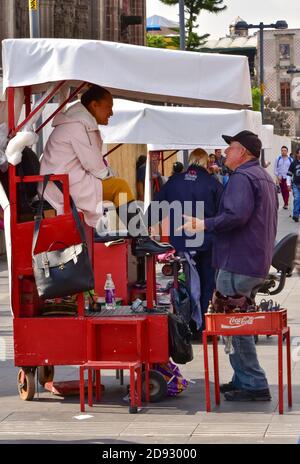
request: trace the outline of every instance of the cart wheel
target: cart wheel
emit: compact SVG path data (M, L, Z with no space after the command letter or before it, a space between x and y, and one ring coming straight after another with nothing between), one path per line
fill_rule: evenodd
M171 264L164 264L161 271L163 275L168 277L173 275L173 268Z
M22 375L23 369L20 369L18 373L18 387L20 398L25 401L30 401L34 398L35 392L35 378L34 373L29 371L25 372L24 377L24 381L22 384Z
M45 384L45 383L53 381L54 375L54 366L39 366L38 369L38 380L41 386L44 386Z
M167 383L163 375L159 372L155 370L149 370L149 380L150 398L150 402L156 403L164 399L167 395ZM143 401L145 401L146 396L145 373L143 371L142 378L142 383Z

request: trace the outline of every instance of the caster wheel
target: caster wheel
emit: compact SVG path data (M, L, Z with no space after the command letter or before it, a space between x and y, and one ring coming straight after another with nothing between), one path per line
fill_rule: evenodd
M149 380L150 398L150 402L158 402L164 399L167 395L167 383L163 375L159 372L153 369L149 371ZM146 397L146 396L145 373L143 371L142 378L142 396L144 402Z
M45 383L53 381L54 375L54 366L39 366L38 369L38 380L41 386L44 386L45 384Z
M18 388L19 394L21 399L25 401L30 401L34 398L35 392L35 377L33 372L27 371L24 372L21 368L18 373Z
M163 275L168 277L173 275L173 269L172 265L168 264L164 264L162 268L162 273Z
M131 407L130 405L129 409L129 413L132 414L137 414L138 410L137 406Z

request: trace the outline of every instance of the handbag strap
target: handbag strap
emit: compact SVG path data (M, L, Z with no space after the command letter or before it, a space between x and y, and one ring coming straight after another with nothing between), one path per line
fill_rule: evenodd
M50 178L50 174L44 176L43 186L42 190L42 194L39 203L37 213L35 217L34 224L34 229L32 245L32 256L34 256L34 252L38 238L40 230L41 222L43 218L44 204L44 194L45 190ZM84 229L80 220L78 212L75 204L71 196L69 196L69 199L73 217L75 221L77 229L80 235L82 242L86 244L86 238ZM55 184L62 193L63 189L61 185L58 181L54 181Z

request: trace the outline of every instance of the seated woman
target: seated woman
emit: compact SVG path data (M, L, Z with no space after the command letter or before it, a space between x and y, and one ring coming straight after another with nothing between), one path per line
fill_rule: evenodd
M130 235L136 238L134 248L136 255L142 255L147 253L158 254L163 253L171 248L170 245L155 242L149 236L133 194L126 180L115 176L103 157L102 150L103 144L98 125L107 125L113 113L113 98L109 91L99 86L91 85L89 89L82 95L81 100L70 106L65 113L59 113L53 120L54 129L47 142L41 162L41 175L50 174L69 174L70 193L78 209L83 212L86 223L95 228L101 216L98 208L102 201L112 201L115 205L122 222L126 224ZM46 200L56 209L59 215L63 212L63 198L61 193L54 184L49 184L46 189L45 196Z

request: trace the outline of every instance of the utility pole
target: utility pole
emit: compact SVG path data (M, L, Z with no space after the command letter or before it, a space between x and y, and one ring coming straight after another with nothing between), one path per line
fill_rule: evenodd
M184 0L179 0L179 13L180 33L180 50L185 50L185 14L184 7L185 5ZM188 150L183 150L183 163L185 168L189 167L188 166Z
M30 38L40 38L40 28L39 5L39 0L28 0L29 16L30 34ZM41 131L37 145L37 150L38 158L42 154L43 150L43 135ZM41 116L37 122L37 126L42 125L42 118ZM39 99L39 95L35 95L33 99L34 103Z

